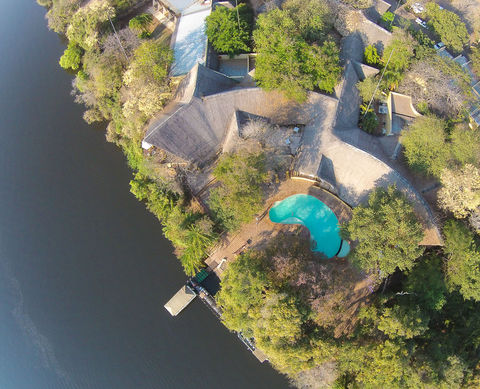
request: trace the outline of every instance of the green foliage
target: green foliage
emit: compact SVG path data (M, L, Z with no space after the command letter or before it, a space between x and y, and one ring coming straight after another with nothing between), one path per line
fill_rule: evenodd
M73 43L70 43L62 56L59 61L60 66L65 69L70 69L75 70L79 69L82 60L83 50L77 45Z
M385 308L379 319L378 328L381 331L391 338L400 338L409 339L424 334L428 328L429 317L417 306L413 307L410 306L396 305L391 308Z
M332 16L327 1L307 0L289 0L284 3L283 8L288 14L295 24L296 32L298 34L309 43L322 42L327 39L328 32L332 29L333 25L331 18Z
M115 111L120 108L120 99L119 92L122 85L122 79L123 67L121 62L116 56L108 56L91 51L84 54L83 61L83 71L77 75L74 85L77 92L77 102L83 102L92 111L97 112L92 118L99 120L105 119L110 120L114 117Z
M148 32L148 28L152 22L153 18L151 14L146 13L142 13L130 19L129 24L129 28L140 34L147 32Z
M448 255L445 268L447 285L451 290L457 289L465 299L472 299L476 301L480 301L480 251L473 233L460 221L451 220L446 223L444 228L445 242L444 252Z
M99 31L103 24L108 21L108 17L113 18L115 15L115 9L105 0L92 2L79 9L73 16L67 29L66 34L70 42L77 44L85 50L92 50L99 46Z
M253 17L251 9L246 4L242 3L232 9L221 6L217 6L215 10L206 19L206 33L209 40L216 51L233 56L250 50L250 45L252 29Z
M395 17L395 15L391 12L387 11L382 16L380 25L389 31L392 31L392 27Z
M169 47L155 41L145 41L135 50L134 57L125 76L127 85L133 78L141 78L145 80L162 84L166 82L168 74L168 68L173 60L173 53Z
M415 50L417 46L416 41L407 33L401 30L394 30L394 37L390 44L384 50L382 58L382 62L387 69L385 70L383 82L382 80L383 89L393 89L397 87L404 73L411 63L414 57Z
M242 332L246 337L254 337L257 346L267 354L271 363L278 369L285 373L292 374L310 368L331 358L335 350L335 345L328 336L320 336L321 331L312 329L313 323L309 322L310 312L291 289L284 288L271 278L273 274L267 259L268 253L251 251L239 256L234 262L230 263L221 282L221 289L217 296L217 301L223 311L222 320L229 329Z
M81 0L52 0L50 8L46 15L48 22L48 27L52 30L58 33L63 34L66 32L67 28L71 21L72 17L76 12L80 8Z
M434 116L426 116L417 118L401 136L401 142L404 148L404 153L408 163L413 169L424 173L439 176L441 172L447 165L450 155L450 151L446 142L446 122Z
M426 13L429 19L428 24L435 32L443 43L450 49L459 54L469 39L469 35L465 25L456 13L443 9L433 2L429 2L426 6Z
M408 292L412 293L416 296L416 300L420 303L421 307L429 311L440 311L446 303L447 291L444 280L443 274L441 270L442 264L442 260L439 256L432 254L421 258L416 266L408 273L408 277L405 283L405 287Z
M129 8L130 8L138 3L138 0L110 0L111 3L113 7L121 13L123 13L129 10Z
M36 0L39 5L44 7L48 9L50 9L53 5L53 0Z
M472 69L476 76L480 78L480 46L471 46L471 52L470 56Z
M213 223L206 216L188 211L181 204L179 195L169 190L165 185L161 186L144 175L140 173L136 173L135 177L130 183L131 191L138 200L146 202L147 208L163 223L163 231L166 238L170 240L176 249L184 270L187 275L194 275L203 265L203 260L208 254L209 250L216 240L217 236L213 230Z
M373 109L370 108L367 113L366 110L366 106L362 104L361 109L361 113L359 126L366 132L371 134L374 133L378 126L378 118Z
M222 320L229 329L244 333L247 336L252 336L254 326L259 317L259 310L261 306L264 292L270 284L267 278L265 265L262 257L252 251L239 256L236 260L229 265L221 281L221 289L217 296L217 302L223 309Z
M283 10L275 9L258 17L256 30L253 35L258 55L256 62L256 72L255 76L260 86L267 90L277 89L283 91L290 98L303 102L307 96L306 91L317 88L332 93L341 73L341 68L339 64L339 51L337 45L329 40L310 42L306 39L321 37L325 35L330 26L328 21L322 18L312 19L316 22L312 25L305 20L298 21L298 18L306 13L297 14L291 11L296 8L286 6Z
M381 57L379 55L375 46L371 45L370 45L365 48L364 56L364 60L366 64L373 66L379 65L381 61Z
M381 98L381 91L377 89L376 90L378 81L375 77L366 77L363 81L359 81L356 86L362 99L364 103L368 103L373 96L375 100Z
M265 171L265 156L262 154L224 154L220 159L213 173L215 178L222 184L219 187L212 190L209 202L210 207L216 218L223 227L228 230L234 230L244 223L250 222L253 218L255 214L259 212L263 203L263 193L262 184L267 181L267 175Z
M393 186L386 189L378 188L370 194L368 206L359 206L354 208L352 218L345 227L345 231L350 239L359 241L352 253L352 257L355 263L362 269L369 272L374 272L381 278L386 277L394 272L397 268L403 271L413 267L415 259L419 257L423 251L419 244L423 237L422 227L417 218L411 205L401 193Z

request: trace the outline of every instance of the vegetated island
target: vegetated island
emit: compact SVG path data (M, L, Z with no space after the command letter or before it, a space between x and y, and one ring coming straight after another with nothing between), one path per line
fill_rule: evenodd
M158 0L36 0L47 9L48 27L69 39L59 64L74 72L73 93L76 101L86 106L85 121L108 122L106 137L122 149L134 173L130 190L159 219L187 275L193 276L206 267L222 279L216 298L223 323L265 354L273 366L300 388L480 388L480 131L480 45L480 5L470 0L385 2L381 0L305 0L229 2Z

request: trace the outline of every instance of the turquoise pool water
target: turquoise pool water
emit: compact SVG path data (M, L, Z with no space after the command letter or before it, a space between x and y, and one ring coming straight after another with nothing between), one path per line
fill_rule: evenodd
M329 207L315 197L304 194L297 194L275 203L269 212L269 217L272 222L284 224L301 224L309 229L312 243L312 251L321 252L329 258L336 256L346 256L349 251L349 244L341 239L339 233L339 225L337 217Z

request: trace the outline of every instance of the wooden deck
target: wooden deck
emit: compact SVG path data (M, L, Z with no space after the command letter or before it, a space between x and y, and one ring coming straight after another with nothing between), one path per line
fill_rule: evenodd
M267 243L278 234L290 232L306 228L300 225L286 225L271 222L268 216L268 211L274 203L295 194L309 194L319 199L332 209L341 224L351 219L351 208L334 195L316 186L310 181L302 179L290 179L283 182L280 186L278 191L266 201L265 207L258 221L256 220L242 227L238 232L226 235L221 241L214 251L205 262L220 277L223 272L231 261L242 252L251 248L260 248Z

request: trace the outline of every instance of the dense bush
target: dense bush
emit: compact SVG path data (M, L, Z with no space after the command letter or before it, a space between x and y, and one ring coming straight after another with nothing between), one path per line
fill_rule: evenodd
M249 222L253 219L254 215L260 211L264 198L262 184L266 182L267 176L265 169L265 156L262 154L223 154L214 170L213 175L222 185L212 190L209 202L210 207L215 217L223 228L230 230L238 228L241 224Z
M365 49L364 54L364 59L365 63L372 66L376 66L380 64L381 60L381 58L378 53L376 47L372 45L368 45Z
M76 70L80 68L83 53L83 49L74 43L70 43L62 56L59 61L60 66L65 69L69 69Z
M367 206L354 207L352 219L345 226L344 231L349 239L359 241L351 256L361 269L373 273L381 279L393 273L397 268L403 271L410 269L414 266L414 262L422 253L424 249L418 246L423 238L423 230L413 210L412 206L402 194L394 186L387 189L377 188L370 194Z
M339 64L339 50L336 44L326 38L328 32L331 28L328 8L322 8L323 13L317 14L315 19L310 17L321 2L316 2L312 0L304 4L303 12L296 12L298 2L287 2L283 10L275 9L265 14L261 14L257 21L257 28L254 32L254 39L257 53L256 68L255 76L259 86L267 90L277 89L283 91L290 98L303 102L307 96L306 91L316 89L332 92L338 81L341 71Z
M237 7L230 9L223 6L217 6L215 10L206 18L206 33L209 40L212 45L217 52L232 55L230 56L250 51L253 16L251 9L245 4L241 3Z
M465 25L456 13L443 9L433 2L429 2L426 6L426 13L429 19L428 24L433 29L440 39L450 49L459 54L469 39L469 35Z

